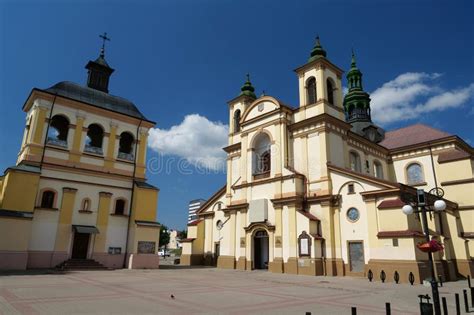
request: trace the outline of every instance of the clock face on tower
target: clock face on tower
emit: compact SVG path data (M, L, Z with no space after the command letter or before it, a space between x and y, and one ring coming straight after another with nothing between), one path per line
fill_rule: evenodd
M347 212L347 214L346 214L349 221L354 222L358 220L360 216L359 211L355 208L350 208Z

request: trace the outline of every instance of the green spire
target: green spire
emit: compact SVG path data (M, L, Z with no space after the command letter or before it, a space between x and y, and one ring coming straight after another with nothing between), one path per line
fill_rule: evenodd
M250 81L250 76L247 72L247 79L243 86L241 87L241 91L240 95L243 95L248 96L254 98L256 98L255 92L254 94L255 89L252 85Z
M351 67L350 69L346 76L349 84L349 91L356 89L359 90L363 90L362 85L362 73L357 67L355 54L353 49L352 51Z
M345 95L343 103L346 113L348 122L361 121L371 121L370 110L370 98L369 94L364 91L362 85L362 73L357 67L356 63L356 59L354 51L352 49L351 67L347 74L348 87L349 89L347 94Z
M309 58L308 62L311 62L321 57L326 57L326 52L322 47L321 45L319 36L317 36L316 39L316 43L311 52L310 58Z
M353 68L357 68L356 64L356 60L354 51L352 48L352 54L351 65L351 69Z

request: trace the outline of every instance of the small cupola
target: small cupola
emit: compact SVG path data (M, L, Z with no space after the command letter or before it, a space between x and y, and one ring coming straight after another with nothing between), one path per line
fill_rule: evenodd
M255 99L257 98L255 93L255 89L252 85L250 81L250 76L251 75L247 74L247 79L243 86L241 87L241 91L240 95L242 95L254 98Z
M107 37L107 33L103 33L105 34L99 36L103 39L100 55L95 61L89 61L85 67L88 71L87 86L94 89L107 93L108 93L109 78L114 71L108 64L105 59L105 41L111 39Z
M316 43L311 52L308 62L311 62L317 59L317 58L326 57L327 53L326 52L321 45L319 36L317 36L316 39Z

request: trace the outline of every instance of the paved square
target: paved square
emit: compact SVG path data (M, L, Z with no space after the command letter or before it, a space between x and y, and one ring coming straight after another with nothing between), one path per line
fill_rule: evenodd
M14 275L0 274L0 314L185 314L208 313L245 314L304 314L308 311L314 314L350 314L351 306L356 306L359 314L385 314L385 302L390 302L392 306L392 314L419 314L417 295L429 293L431 289L420 285L369 283L366 279L352 278L299 276L256 271L251 272L210 268L201 268L179 269L142 270L90 271L67 272L63 274L26 272L22 275ZM454 293L459 293L463 304L462 289L467 288L466 280L453 283L447 283L440 290L440 294L447 297L450 313L454 315Z

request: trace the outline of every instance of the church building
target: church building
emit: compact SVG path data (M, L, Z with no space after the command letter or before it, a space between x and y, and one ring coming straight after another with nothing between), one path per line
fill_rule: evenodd
M16 165L7 168L0 180L0 269L16 269L61 267L158 268L158 248L160 227L156 220L158 189L146 182L146 154L148 130L156 124L145 117L131 101L109 94L109 78L114 71L106 61L103 45L99 57L86 65L88 75L86 86L66 81L60 82L46 89L34 88L23 105L23 110L26 114L24 134Z
M358 68L354 54L346 76L348 92L343 96L343 70L332 63L317 38L308 62L296 69L300 105L294 108L271 96L256 96L249 77L242 88L240 95L229 101L229 126L228 145L224 149L227 154L227 181L198 211L198 219L188 224L188 238L181 241L183 245L182 265L214 265L218 267L243 270L267 269L271 272L309 275L366 276L371 273L376 280L385 275L387 281L407 282L412 278L418 283L429 276L428 256L416 247L425 240L420 217L417 213L405 215L401 207L417 199L417 189L422 189L429 204L442 197L446 205L446 211L431 212L428 218L430 236L444 245L444 250L434 254L437 275L448 281L461 276L474 275L474 149L459 137L423 124L417 124L396 130L386 131L372 122L369 94L363 90L362 72Z

